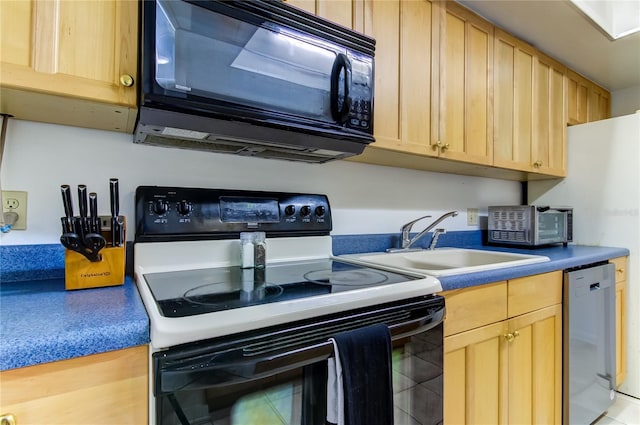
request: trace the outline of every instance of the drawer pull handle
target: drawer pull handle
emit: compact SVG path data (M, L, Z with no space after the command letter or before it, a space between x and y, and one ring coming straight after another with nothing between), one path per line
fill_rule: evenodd
M623 273L624 272L624 268L619 268L615 270L619 273Z

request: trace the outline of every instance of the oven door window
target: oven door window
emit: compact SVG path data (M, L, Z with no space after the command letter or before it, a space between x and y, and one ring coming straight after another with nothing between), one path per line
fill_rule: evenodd
M272 359L264 363L260 360L250 364L238 358L229 349L207 354L199 352L191 358L182 357L180 361L158 361L162 356L156 357L154 363L156 370L156 423L163 425L209 424L249 425L266 424L316 425L325 424L327 408L327 355L314 361L314 355L300 355L300 350L292 350L287 357L265 353L263 359ZM392 334L393 344L392 365L395 425L410 424L437 424L442 422L443 325L439 319L421 328L419 333L409 336ZM220 362L218 367L213 365L216 359ZM202 372L192 372L199 369L209 369Z

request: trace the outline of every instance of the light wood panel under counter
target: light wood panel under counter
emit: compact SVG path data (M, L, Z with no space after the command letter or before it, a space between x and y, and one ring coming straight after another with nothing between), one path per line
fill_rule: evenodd
M562 271L552 272L443 292L446 302L447 314L445 319L444 358L444 424L504 423L509 424L533 423L562 424Z
M58 424L63 425L105 424L136 425L148 423L148 346L140 346L130 348L50 363L9 370L0 372L0 413L5 414L10 413L14 415L17 424L22 425Z
M627 257L620 257L609 260L614 264L616 281L616 307L615 311L616 317L615 325L616 329L616 385L620 386L626 377L627 372L626 363L626 294L628 259Z

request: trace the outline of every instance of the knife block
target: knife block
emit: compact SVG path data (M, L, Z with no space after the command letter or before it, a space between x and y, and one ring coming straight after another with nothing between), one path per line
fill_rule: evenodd
M121 246L111 246L111 230L105 230L100 233L108 242L106 246L100 252L102 259L98 262L91 262L80 253L67 249L65 251L65 290L71 290L84 289L102 287L123 285L125 281L126 239L125 237ZM123 225L123 232L126 236L126 220L122 215L121 218Z

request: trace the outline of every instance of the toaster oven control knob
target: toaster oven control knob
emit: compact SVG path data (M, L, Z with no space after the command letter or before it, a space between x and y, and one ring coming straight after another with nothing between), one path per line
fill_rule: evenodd
M294 205L287 205L284 210L286 215L289 216L291 216L295 214L295 209Z
M153 201L153 212L158 215L162 215L168 212L168 203L164 200L160 199Z
M185 200L181 200L177 205L177 210L180 215L185 216L191 213L192 209L192 204Z
M315 209L315 215L319 217L320 217L324 216L325 212L325 207L323 206L317 206Z
M302 206L300 210L300 215L304 217L309 216L311 212L311 210L310 206L304 205L306 206Z

